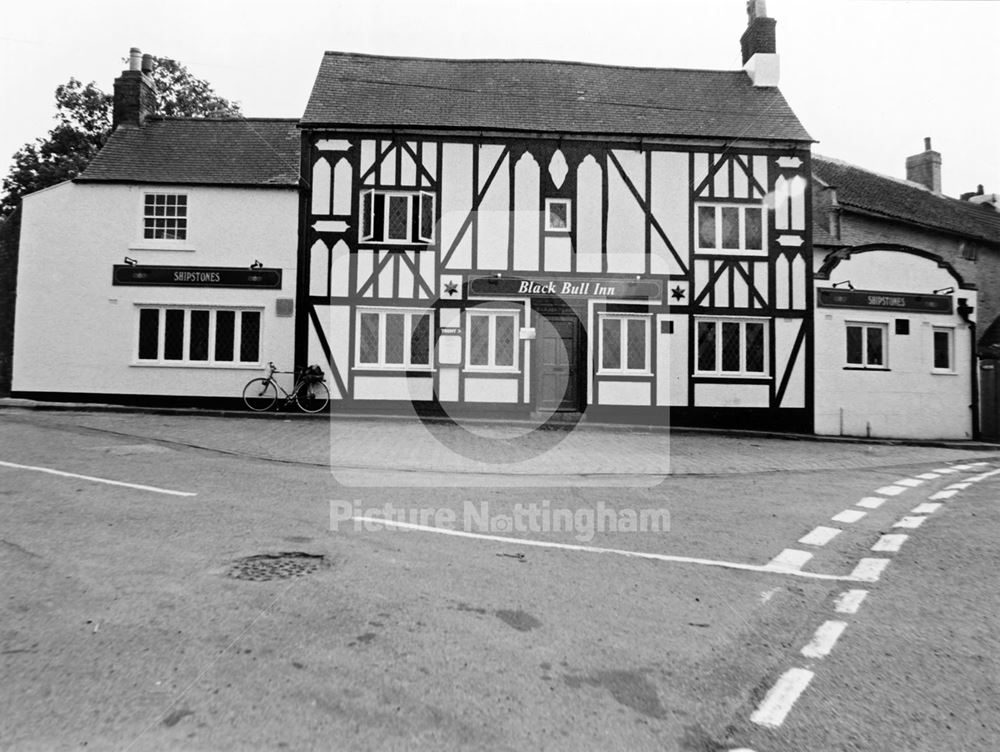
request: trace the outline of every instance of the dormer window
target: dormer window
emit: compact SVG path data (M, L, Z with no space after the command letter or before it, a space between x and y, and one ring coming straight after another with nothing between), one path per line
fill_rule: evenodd
M386 191L369 189L362 192L361 211L361 241L366 242L395 243L434 243L434 227L436 219L434 194L429 192Z

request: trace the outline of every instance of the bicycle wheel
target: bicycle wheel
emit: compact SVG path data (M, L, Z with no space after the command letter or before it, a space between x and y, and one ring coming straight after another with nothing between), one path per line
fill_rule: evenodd
M248 382L243 391L243 400L249 409L255 411L264 411L270 409L275 403L277 399L277 391L272 379L257 378Z
M329 390L325 383L319 381L301 385L296 397L299 407L304 411L310 413L317 413L323 411L328 406L330 398Z

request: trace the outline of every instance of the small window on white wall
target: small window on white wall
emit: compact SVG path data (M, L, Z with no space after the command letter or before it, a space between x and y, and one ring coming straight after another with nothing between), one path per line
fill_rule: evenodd
M600 363L599 374L644 374L650 372L650 317L646 315L605 313L600 315Z
M933 327L932 331L933 343L933 370L937 372L946 372L950 373L954 371L954 330L949 327Z
M846 323L846 362L848 367L876 369L884 369L888 368L887 355L887 324L881 323L857 323Z
M188 219L188 206L186 194L165 193L145 193L144 197L143 216L143 240L166 240L183 241L187 239Z
M519 362L518 331L518 313L514 311L474 309L466 312L466 369L488 371L517 371Z
M242 366L259 363L261 350L262 311L258 309L242 310L172 306L156 307L142 306L139 311L136 364Z
M567 199L546 199L546 209L545 213L546 219L545 227L546 231L567 232L571 231L571 201Z
M758 204L699 204L696 209L698 249L703 252L726 253L764 253L765 213L762 205Z
M385 191L369 189L362 192L361 201L361 240L367 242L402 243L424 244L434 242L435 208L435 194L428 192Z
M699 375L760 377L767 375L768 333L767 322L763 320L718 318L699 318L696 323L697 350L696 357L696 371Z
M356 342L356 365L361 368L394 369L429 369L431 365L431 336L432 322L430 313L422 310L390 309L376 309L360 308L357 313Z

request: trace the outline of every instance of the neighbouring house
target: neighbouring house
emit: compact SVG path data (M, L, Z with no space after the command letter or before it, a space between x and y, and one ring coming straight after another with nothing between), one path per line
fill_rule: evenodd
M126 402L184 401L192 405L240 395L244 383L270 359L290 369L294 359L294 311L299 185L299 136L295 119L175 119L151 117L155 101L148 60L133 50L129 67L115 83L113 135L80 177L23 198L12 384L14 396Z
M600 420L813 430L812 227L809 219L810 138L779 91L774 19L764 16L762 2L751 2L742 46L744 70L728 71L635 68L537 60L446 60L327 52L301 122L305 213L300 240L301 289L297 349L301 361L327 363L336 410L424 408L455 414L503 410L537 417L562 412Z
M816 353L816 433L873 436L972 438L978 427L977 332L994 322L1000 314L1000 215L989 205L981 190L960 200L941 195L941 156L927 140L924 152L906 159L907 180L880 175L842 161L814 154L812 159L817 341L825 343Z

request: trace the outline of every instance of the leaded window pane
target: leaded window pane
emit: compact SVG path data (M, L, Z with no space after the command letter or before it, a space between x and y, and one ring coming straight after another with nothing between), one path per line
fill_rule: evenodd
M848 326L846 331L847 339L847 364L863 365L863 361L862 342L863 328L859 326Z
M715 207L701 206L698 210L699 247L704 248L716 248L715 214Z
M409 214L408 210L410 198L407 196L388 196L388 239L393 240L405 240L409 238L408 218Z
M609 318L603 318L601 334L602 344L602 368L613 370L621 369L621 319Z
M495 349L496 359L495 366L514 366L515 328L515 318L510 316L497 316L495 320L495 336L496 340Z
M489 316L475 315L470 317L469 348L469 365L476 366L489 366Z
M627 319L627 341L626 345L627 351L626 357L627 369L634 370L645 370L647 366L646 361L646 321L639 319Z
M411 342L411 352L410 363L414 365L429 365L430 341L430 317L427 315L413 315L411 319L412 323Z
M210 312L206 310L191 310L190 318L189 359L193 361L208 361L209 322Z
M739 240L739 215L740 211L738 207L723 207L721 210L722 226L722 248L727 249L737 249L740 247Z
M360 317L359 346L359 363L375 364L379 363L379 313L362 313Z
M722 351L721 355L722 365L721 370L727 372L739 372L741 369L741 353L740 330L740 323L736 322L722 322L722 338L721 347Z
M880 366L884 365L883 338L883 333L881 328L875 327L868 327L866 333L867 355L867 364Z
M939 369L951 369L951 341L950 332L945 330L935 330L933 334L934 358L934 368Z
M420 234L422 239L429 241L433 239L434 235L435 213L433 196L429 194L425 194L421 196L421 221Z
M139 331L138 358L145 360L154 360L158 359L159 337L159 310L153 309L142 309L140 312Z
M749 250L759 250L763 248L763 230L762 221L763 215L762 210L754 208L747 208L745 211L745 247Z
M234 357L235 327L235 311L227 310L218 310L216 314L216 326L214 356L216 361L231 362Z
M385 316L385 364L404 364L404 337L405 315L392 313Z
M372 237L372 223L373 201L373 193L370 191L365 191L362 197L361 220L362 218L362 239L368 239Z
M261 323L261 315L259 311L243 311L241 317L240 362L257 362L259 358Z
M747 372L761 373L765 372L764 325L763 323L748 322L745 326L746 348L746 368Z
M698 361L698 370L702 371L711 372L716 370L716 327L715 322L699 322L697 326Z

